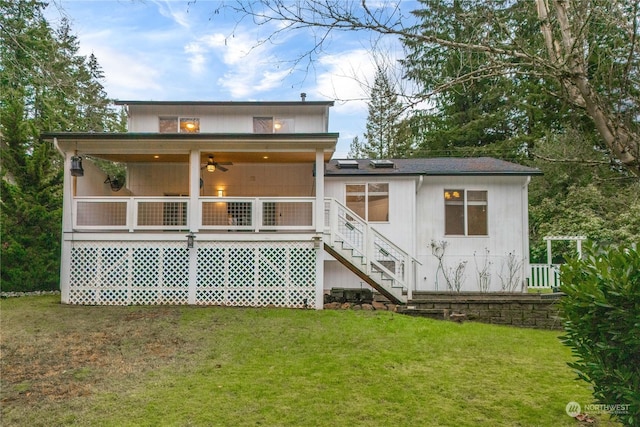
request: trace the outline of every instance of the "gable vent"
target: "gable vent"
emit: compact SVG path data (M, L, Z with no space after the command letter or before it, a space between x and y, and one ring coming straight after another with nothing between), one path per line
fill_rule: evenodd
M388 160L374 159L375 160L370 160L370 165L374 168L392 168L394 167L394 163L392 161Z
M355 160L338 160L337 163L337 167L341 169L358 169L359 165L357 161Z

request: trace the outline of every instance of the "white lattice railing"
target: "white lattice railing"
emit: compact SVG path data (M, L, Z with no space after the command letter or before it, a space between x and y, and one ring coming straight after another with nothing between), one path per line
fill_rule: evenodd
M530 264L531 270L531 276L528 287L534 289L543 289L558 288L560 284L559 264Z
M83 230L152 230L156 229L167 230L183 230L188 228L189 199L184 197L159 198L155 197L79 197L74 199L73 224L74 229Z
M191 205L189 197L76 197L73 203L73 229L78 230L103 230L107 231L120 230L134 231L139 230L186 230L193 229L247 231L257 231L268 230L272 231L291 230L311 231L315 229L314 210L315 198L287 198L265 197L261 198L209 197L199 197L200 219L198 224L190 224L190 213Z
M202 219L200 228L205 229L261 231L259 230L311 230L315 228L314 214L315 198L277 198L273 197L255 198L224 198L212 197L200 199Z
M407 294L410 299L415 277L415 270L417 261L406 252L383 235L347 207L334 199L325 199L325 233L328 237L328 244L333 248L341 251L349 256L355 266L397 297L402 300L406 300Z

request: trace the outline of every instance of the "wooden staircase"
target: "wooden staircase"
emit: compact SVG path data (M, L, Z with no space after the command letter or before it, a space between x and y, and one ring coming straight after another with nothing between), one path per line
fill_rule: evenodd
M335 199L325 199L325 231L324 248L332 256L360 278L391 301L397 304L406 304L407 300L411 298L411 293L414 288L415 269L417 261L406 252L372 227L355 213Z

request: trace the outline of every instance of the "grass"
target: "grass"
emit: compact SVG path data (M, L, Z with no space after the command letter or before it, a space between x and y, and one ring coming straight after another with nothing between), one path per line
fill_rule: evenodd
M56 296L4 299L1 304L2 348L2 425L167 426L386 426L575 426L579 423L565 414L565 406L570 400L585 404L592 401L587 383L580 382L566 365L571 353L557 341L558 332L522 329L471 323L460 324L405 316L387 312L331 311L205 307L85 307L60 305ZM595 419L599 425L614 426L605 415Z

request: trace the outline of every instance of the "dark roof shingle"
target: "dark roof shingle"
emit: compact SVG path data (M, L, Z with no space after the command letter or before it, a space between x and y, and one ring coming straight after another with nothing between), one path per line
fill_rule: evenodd
M333 159L326 165L325 176L377 175L430 175L434 176L469 175L542 175L541 170L489 157L479 157L477 158L422 158L400 159L390 159L394 164L394 168L376 168L370 165L370 159L357 159L358 169L341 169L338 164L338 159Z

